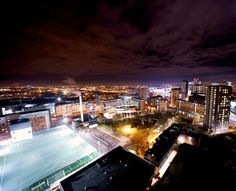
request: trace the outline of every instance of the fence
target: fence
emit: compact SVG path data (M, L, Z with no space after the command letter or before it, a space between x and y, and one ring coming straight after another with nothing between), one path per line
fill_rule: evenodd
M71 173L87 164L93 160L97 157L97 152L94 152L84 157L65 167L53 173L29 186L23 189L23 191L44 191L49 189L51 184L66 176Z

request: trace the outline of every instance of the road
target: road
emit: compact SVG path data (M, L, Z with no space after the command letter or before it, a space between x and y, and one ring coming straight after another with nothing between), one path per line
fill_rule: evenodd
M107 132L103 131L96 127L95 128L89 129L85 131L80 131L78 132L83 139L94 147L99 151L100 155L101 156L107 153L117 147L123 143L122 140L119 139L112 135Z

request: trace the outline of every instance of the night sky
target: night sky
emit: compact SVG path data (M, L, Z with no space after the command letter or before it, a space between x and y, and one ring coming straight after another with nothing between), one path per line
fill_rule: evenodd
M0 37L0 84L11 84L17 82L37 84L86 83L112 83L141 82L152 83L177 82L185 79L190 80L194 77L198 77L204 80L217 81L222 79L236 81L236 2L231 0L128 0L18 0L6 0L7 4L0 4L0 20L1 24Z

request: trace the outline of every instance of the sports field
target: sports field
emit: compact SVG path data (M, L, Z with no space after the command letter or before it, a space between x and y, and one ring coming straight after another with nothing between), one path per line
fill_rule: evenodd
M34 136L32 140L27 140L16 143L0 144L0 191L15 191L22 190L30 185L76 161L92 153L96 152L95 148L83 140L79 135L75 134L72 130L65 126L59 127L44 131L39 134Z

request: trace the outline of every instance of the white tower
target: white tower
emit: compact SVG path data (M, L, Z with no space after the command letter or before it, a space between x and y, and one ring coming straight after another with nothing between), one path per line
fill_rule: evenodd
M64 94L72 93L78 96L79 96L80 106L81 120L83 123L84 121L83 108L82 97L81 92L76 90L68 89L67 88L64 92Z
M80 107L81 121L84 122L83 110L82 99L81 92L79 92L79 95Z

